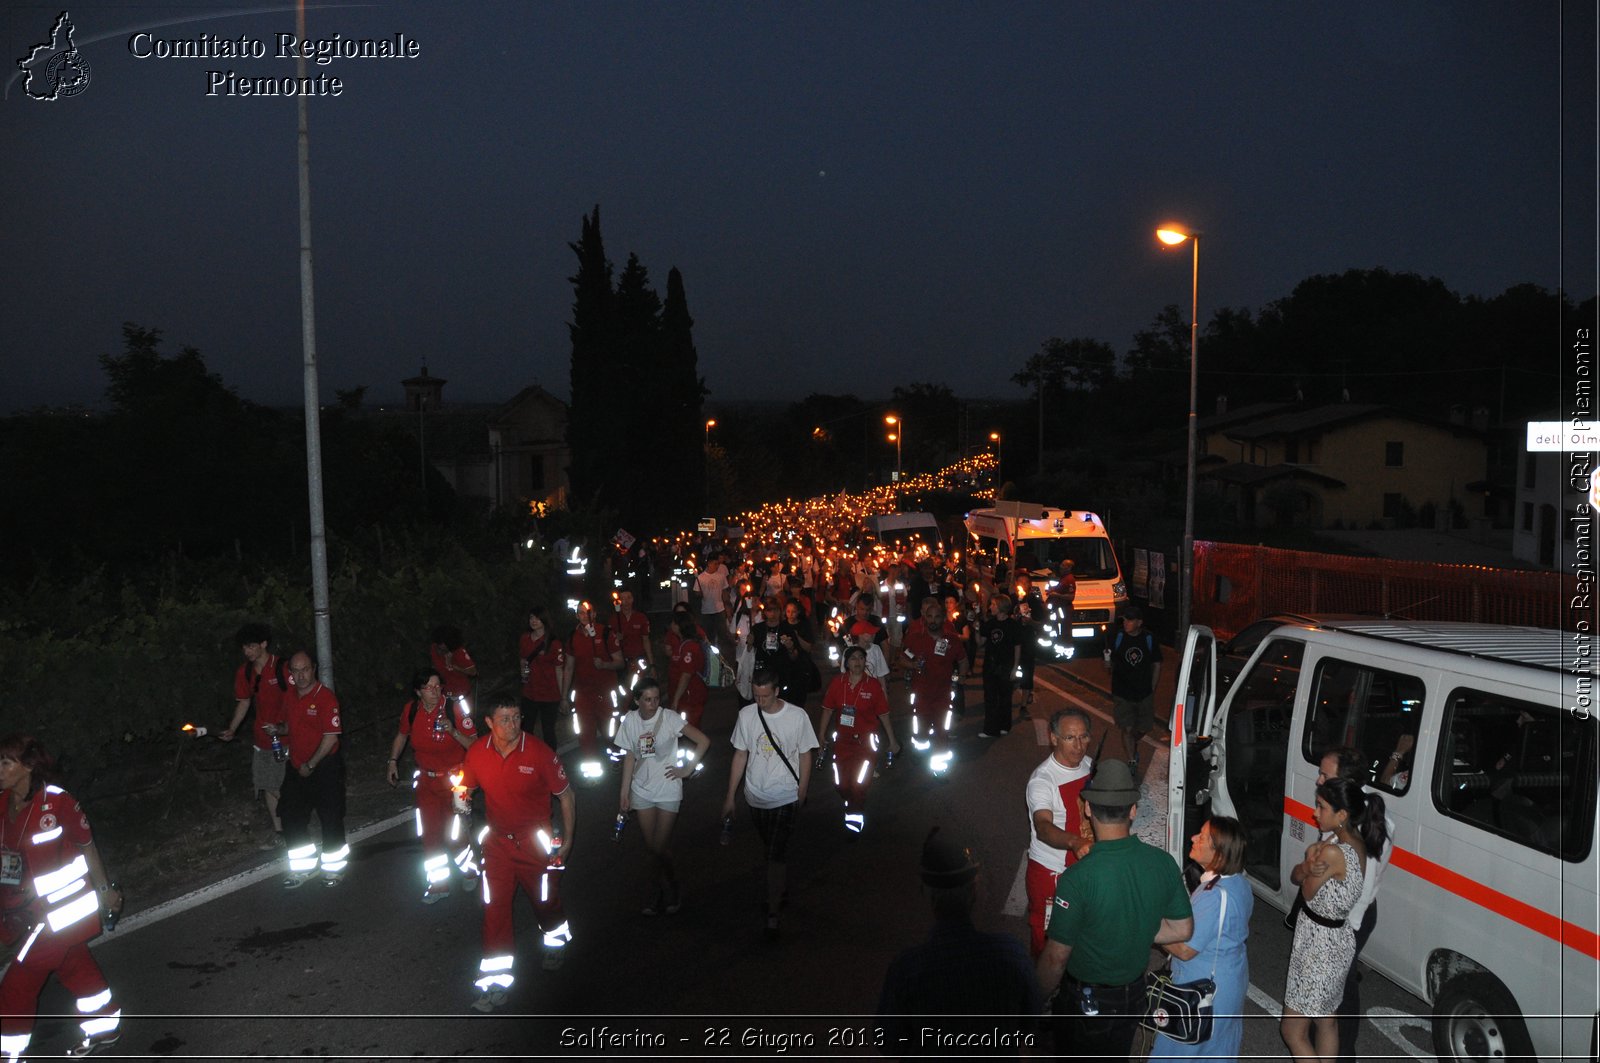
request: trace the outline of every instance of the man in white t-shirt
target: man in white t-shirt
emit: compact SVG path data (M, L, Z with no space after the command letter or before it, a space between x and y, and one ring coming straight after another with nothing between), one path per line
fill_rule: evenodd
M1083 837L1079 795L1092 772L1093 758L1086 754L1091 729L1088 714L1074 707L1056 711L1050 722L1050 755L1033 771L1026 786L1026 801L1032 834L1025 880L1031 955L1036 959L1044 948L1047 918L1055 895L1057 879L1066 867L1087 855L1093 840Z
M728 652L727 637L728 633L729 577L720 552L713 552L706 559L704 568L696 577L695 586L700 598L700 622L713 646L718 646L723 654Z
M786 854L796 812L805 800L813 758L808 754L819 746L807 712L778 698L778 677L768 669L758 669L752 677L754 703L742 707L731 738L735 750L722 814L726 825L731 821L741 776L752 819L762 839L766 864L767 896L766 935L775 940L779 929L779 913L785 894L787 865Z

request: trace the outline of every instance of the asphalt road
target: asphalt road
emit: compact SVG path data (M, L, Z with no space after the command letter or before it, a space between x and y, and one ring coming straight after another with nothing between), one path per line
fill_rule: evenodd
M395 794L396 825L358 838L345 884L283 891L274 868L264 867L128 921L94 946L124 1010L124 1037L114 1053L150 1056L431 1058L879 1056L873 1020L883 973L897 951L923 938L931 920L915 874L921 843L933 824L973 845L984 865L977 921L1024 938L1019 875L1029 831L1021 794L1027 774L1045 754L1027 722L998 740L978 738L979 715L970 711L959 729L952 773L936 779L909 753L872 787L865 835L847 834L832 788L819 785L801 814L791 852L790 901L779 942L764 941L760 857L755 830L741 817L732 846L718 846L718 813L727 778L734 707L731 692L715 697L705 723L714 741L705 777L690 784L675 837L684 889L682 913L647 919L638 910L649 895L645 855L635 830L612 843L617 776L577 789L579 827L562 890L574 935L563 970L544 972L530 909L518 899L518 979L505 1009L487 1017L469 1010L479 954L480 900L461 892L432 907L421 905L420 861L404 794ZM1290 947L1280 912L1258 902L1250 942L1252 985L1243 1053L1266 1057L1284 1055L1274 1016ZM1373 973L1366 974L1361 1045L1364 1056L1430 1056L1424 1004ZM1071 701L1089 709L1095 720L1094 744L1110 718L1098 660L1042 670L1036 716ZM53 982L43 998L34 1050L58 1053L76 1039L69 997ZM1148 784L1164 803L1164 765L1147 746ZM1165 833L1141 812L1141 833Z

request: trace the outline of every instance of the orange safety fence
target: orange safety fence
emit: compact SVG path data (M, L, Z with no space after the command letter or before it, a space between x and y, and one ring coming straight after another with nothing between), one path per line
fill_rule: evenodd
M1260 617L1283 612L1306 614L1350 613L1400 619L1469 621L1570 629L1579 617L1592 617L1592 610L1571 608L1578 590L1576 577L1569 573L1515 570L1468 564L1450 564L1356 557L1278 549L1242 544L1201 541L1194 542L1193 621L1210 627L1225 639Z

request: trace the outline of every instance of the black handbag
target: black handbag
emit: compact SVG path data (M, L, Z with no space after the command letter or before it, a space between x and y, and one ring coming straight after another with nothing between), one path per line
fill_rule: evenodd
M1221 898L1217 939L1214 945L1212 977L1176 984L1169 973L1160 973L1151 978L1141 1025L1177 1043L1198 1044L1210 1039L1214 1026L1213 1006L1216 990L1214 978L1222 928L1227 908L1227 895L1224 891Z

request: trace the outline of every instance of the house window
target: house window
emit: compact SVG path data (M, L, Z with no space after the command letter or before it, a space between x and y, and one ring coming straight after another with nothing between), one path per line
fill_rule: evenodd
M1522 508L1522 530L1526 532L1532 532L1534 524L1534 505L1530 502L1524 502Z
M1399 493L1385 493L1383 497L1383 517L1397 520L1401 515L1403 504L1403 496Z
M1404 453L1404 443L1399 441L1387 441L1385 445L1385 466L1392 468L1402 467L1404 463L1403 457Z
M1525 456L1525 461L1523 483L1524 488L1531 489L1535 487L1536 481L1537 460L1535 454L1530 453Z

